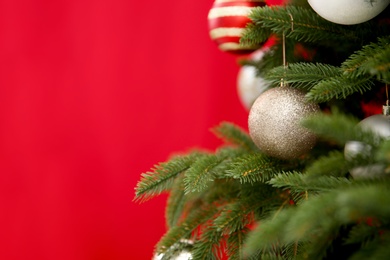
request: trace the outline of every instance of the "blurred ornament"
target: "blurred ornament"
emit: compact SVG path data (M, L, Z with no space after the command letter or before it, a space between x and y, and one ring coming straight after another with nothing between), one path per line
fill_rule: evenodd
M208 17L209 32L212 40L216 42L220 50L230 53L241 54L249 53L259 48L259 46L253 46L241 45L239 42L245 27L251 20L247 17L253 8L266 5L265 0L216 0L209 12Z
M297 89L285 86L269 89L257 98L250 111L248 120L249 132L255 144L265 153L271 156L283 159L294 159L308 152L314 145L316 141L316 136L311 132L300 125L300 121L306 117L320 110L318 105L314 103L309 103L305 98L305 93Z
M372 147L369 145L362 142L356 141L349 141L345 144L344 153L346 160L360 159L367 160L372 154ZM354 179L365 178L374 178L381 177L385 175L385 170L386 166L384 164L377 163L363 166L358 166L353 168L349 171L351 175Z
M257 75L256 68L252 66L245 65L241 67L241 68L238 74L237 81L238 92L240 100L244 107L249 110L254 102L258 96L268 89L270 83L261 77Z
M193 247L193 241L185 239L181 239L180 243L175 244L167 250L167 255L169 252L170 257L169 258L171 260L188 260L192 259L192 255L189 250ZM168 259L163 257L166 255L162 253L160 254L156 254L154 255L152 260L157 260Z
M260 94L267 90L270 84L269 82L257 74L257 69L253 66L245 65L240 68L238 73L237 80L237 89L239 98L244 107L249 110L254 102ZM268 49L259 50L252 54L250 58L254 61L260 61Z
M190 252L186 251L181 251L183 252L177 253L173 258L169 258L172 260L188 260L192 259L192 254ZM158 254L153 257L153 260L162 260L164 256L164 254Z
M389 106L383 106L383 115L375 115L368 117L363 120L358 124L363 130L370 131L377 135L379 137L388 139L390 136L390 125ZM344 153L346 160L360 159L367 160L372 156L372 147L369 145L359 141L349 141L345 144ZM376 163L372 164L363 166L357 166L350 170L351 176L356 179L359 178L372 178L381 177L385 175L385 170L386 166L384 164Z
M364 129L365 130L371 131L375 133L377 135L383 138L387 138L390 137L390 116L380 115L373 115L361 121L358 125Z
M326 0L328 1L320 0L307 0L310 5L318 15L331 22L344 25L350 25L362 23L367 21L373 18L383 11L387 7L390 2L390 0Z

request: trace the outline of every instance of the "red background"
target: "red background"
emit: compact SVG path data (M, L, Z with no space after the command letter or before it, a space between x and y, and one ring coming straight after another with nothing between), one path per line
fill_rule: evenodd
M190 1L76 0L63 1L43 0L0 0L0 228L1 232L0 259L150 259L155 244L165 231L164 212L166 195L140 205L133 202L134 190L141 173L149 170L155 163L166 160L173 152L187 150L192 147L215 148L220 142L208 130L224 120L246 127L247 113L239 102L236 92L237 61L235 56L220 52L209 38L207 27L207 14L213 1Z

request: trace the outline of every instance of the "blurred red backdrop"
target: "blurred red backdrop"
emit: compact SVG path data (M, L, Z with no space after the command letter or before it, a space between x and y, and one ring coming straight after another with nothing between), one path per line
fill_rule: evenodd
M0 0L0 201L1 259L151 259L154 246L165 231L164 212L166 194L140 205L133 202L134 190L141 173L147 171L156 163L167 159L173 152L185 151L193 147L215 148L220 142L209 132L210 128L225 120L233 122L246 128L247 113L240 103L236 93L236 79L238 68L236 57L219 51L208 36L207 15L213 1L181 1L75 0L63 1L41 0Z

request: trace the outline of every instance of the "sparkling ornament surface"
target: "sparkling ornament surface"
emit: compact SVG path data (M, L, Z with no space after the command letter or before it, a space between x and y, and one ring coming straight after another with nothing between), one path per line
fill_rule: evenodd
M308 2L315 12L322 17L327 20L334 23L346 25L350 25L362 23L367 21L373 18L383 11L389 4L390 0L374 0L376 1L362 0L308 0Z
M241 37L245 27L251 21L248 17L248 15L254 7L262 6L266 6L265 0L216 0L209 12L208 17L209 33L212 40L217 43L219 49L225 52L237 54L244 54L249 53L259 48L259 46L244 46L239 43Z
M268 155L283 159L294 159L308 152L314 145L316 141L316 136L311 132L300 125L300 121L310 115L320 111L319 106L314 103L310 103L305 100L305 93L297 89L289 87L278 87L266 91L257 98L250 111L248 122L250 136L259 149Z

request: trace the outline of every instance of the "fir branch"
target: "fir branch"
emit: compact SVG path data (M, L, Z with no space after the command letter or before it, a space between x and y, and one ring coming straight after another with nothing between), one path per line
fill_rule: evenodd
M279 82L283 78L284 82L291 84L295 87L310 89L311 88L320 82L325 78L333 77L341 75L340 68L326 64L316 63L317 64L300 62L298 63L289 64L287 68L283 66L276 67L268 71L264 78L275 84Z
M207 187L208 183L214 180L213 172L212 174L211 170L224 160L215 155L211 154L198 159L190 167L185 174L184 184L185 186L185 193L187 194L191 192L202 191Z
M277 190L264 183L260 183L255 185L242 185L241 190L238 196L238 199L225 206L219 215L214 221L214 226L218 228L225 235L229 235L243 229L254 222L257 214L262 213L261 216L263 216L270 211L280 206L286 198Z
M343 152L339 151L332 151L327 155L319 158L306 168L305 172L307 175L316 177L319 176L329 176L342 177L346 176L349 170L351 165L345 161L345 157Z
M356 31L364 32L368 33L371 27L368 23L351 26L341 26L328 21L322 18L311 9L297 6L274 6L270 7L254 8L249 16L255 25L256 26L250 26L244 35L242 41L250 43L256 41L256 38L261 34L257 31L264 30L270 30L274 33L279 35L286 34L286 36L298 41L313 42L320 44L330 41L339 41L339 39L344 39L347 41L359 41L363 39L365 35L358 35Z
M346 115L341 113L335 109L333 109L331 114L317 114L309 117L302 121L302 125L322 137L331 140L336 141L339 145L344 146L346 142L352 140L363 141L364 138L358 133L356 125L358 124L358 120L354 117ZM364 141L370 141L370 138L366 138Z
M224 140L226 143L230 143L236 145L245 149L249 151L258 151L258 148L256 146L253 142L248 133L238 126L231 123L226 122L222 122L220 125L212 129L213 133L218 137Z
M282 259L292 259L290 260L296 259L305 258L306 251L305 250L305 245L308 243L302 243L296 242L294 243L286 244L282 252L282 255L285 257Z
M192 164L190 168L186 171L184 181L184 189L186 194L193 192L200 192L206 189L212 181L213 181L217 178L224 178L226 169L230 161L235 158L243 154L245 152L241 149L229 147L225 147L217 150L215 154L206 155L199 158Z
M192 251L192 255L194 260L198 259L205 260L214 260L219 259L220 252L218 248L220 243L223 238L221 231L217 229L213 226L210 226L205 229L200 238L200 239L195 242L194 247Z
M306 98L310 101L318 103L325 102L329 101L333 99L345 99L349 96L357 92L361 94L371 89L374 85L373 81L369 78L365 77L361 77L356 79L350 79L343 76L334 77L325 79L320 82L316 85L307 93Z
M270 36L272 30L258 26L253 23L248 23L240 39L240 44L243 46L254 46L262 44L268 40Z
M364 129L362 126L358 125L358 121L355 117L343 114L334 108L331 114L316 114L305 119L300 123L305 127L309 129L313 132L324 138L329 140L336 141L339 145L344 146L346 142L351 141L357 141L361 142L371 147L372 151L376 151L378 147L384 140L384 138L380 136L372 130L368 129ZM367 160L367 162L371 162L374 160ZM359 159L364 159L361 155Z
M278 248L283 238L283 232L285 232L284 228L290 217L289 213L293 213L290 208L287 208L282 211L278 211L277 217L271 217L268 219L262 220L259 224L253 231L248 234L244 248L244 253L252 257L255 253L262 252L266 252Z
M390 83L390 36L386 36L378 39L378 42L366 45L360 50L351 55L342 65L341 67L344 72L344 74L350 78L356 78L362 76L376 76L377 80L382 80Z
M375 243L370 243L366 246L354 253L350 259L353 260L359 260L374 259L372 260L381 259L389 259L390 257L390 246L389 248L390 241L390 237L389 233L385 233L381 235L380 239L376 240Z
M339 233L340 227L337 223L338 222L328 223L327 227L316 232L317 235L311 236L310 243L306 243L306 246L304 250L304 254L307 259L322 259L326 258L329 250L332 250L332 244Z
M239 184L237 181L230 179L216 179L212 182L211 182L209 187L201 192L197 193L190 193L186 195L192 197L191 200L200 199L206 203L213 204L217 201L225 203L230 203L236 199L238 195L239 191Z
M136 195L134 200L138 201L143 202L166 191L170 189L173 183L175 177L187 170L198 157L204 156L204 153L198 152L194 152L184 156L177 156L171 159L170 161L158 164L152 171L141 174L141 180L137 184L136 189Z
M299 172L285 172L275 176L267 182L274 187L285 189L288 189L296 193L300 193L308 191L323 192L330 191L339 188L342 186L351 184L351 181L345 178L338 178L331 176L320 176L312 179L312 176L308 176Z
M227 241L227 254L229 258L229 260L239 260L243 259L243 243L249 230L248 228L243 228L229 235Z
M217 218L214 221L214 225L225 234L229 235L243 229L254 221L253 212L260 207L259 203L250 205L244 203L240 203L240 200L235 203L227 205ZM260 203L263 204L265 203Z
M168 250L175 244L180 242L182 238L186 238L190 236L193 231L198 227L208 221L211 217L217 213L219 209L217 207L205 204L199 207L194 207L192 211L189 212L187 217L184 222L177 226L172 227L160 240L156 247L158 253L163 253Z
M260 153L254 153L252 154L247 154L232 161L231 168L226 171L228 176L233 177L231 178L239 179L241 183L247 183L264 182L268 180L275 174L278 172L277 166L280 165L280 161L276 159L266 156Z
M173 185L169 196L167 202L165 214L166 217L167 227L171 228L172 227L178 225L180 219L183 213L184 206L186 201L186 197L184 191L184 185L183 183L184 175L181 175L177 178L176 178Z
M345 186L341 189L336 189L332 191L323 193L317 196L310 197L306 200L296 207L289 207L275 213L273 217L261 221L260 225L248 237L246 250L250 253L269 248L275 248L276 245L286 245L297 242L311 242L305 250L315 252L320 246L321 241L312 239L318 238L319 234L327 236L340 226L358 222L368 217L387 220L390 218L390 198L390 181L374 181L358 182L353 185Z
M347 189L334 191L337 200L333 201L338 209L337 213L334 217L338 219L341 223L345 224L353 222L357 222L363 219L370 217L376 218L380 221L381 219L386 220L390 220L390 180L386 178L375 180L362 180L356 183L356 185L352 186Z
M363 185L357 185L342 189L338 189L331 192L325 193L320 196L314 196L303 202L297 207L282 211L274 218L262 222L262 227L259 233L265 233L256 235L256 239L262 242L266 239L271 239L270 242L275 242L276 237L283 243L292 243L296 241L304 241L312 239L312 236L317 236L319 231L323 232L334 229L332 227L353 223L368 217L374 217L380 219L388 219L390 216L390 207L382 205L390 205L390 196L389 183L372 183L368 182ZM267 233L273 233L272 237Z
M364 245L371 242L379 236L378 228L374 226L367 225L366 223L358 223L360 224L354 226L350 231L348 234L348 237L344 240L345 244L355 244L359 243L363 245Z

